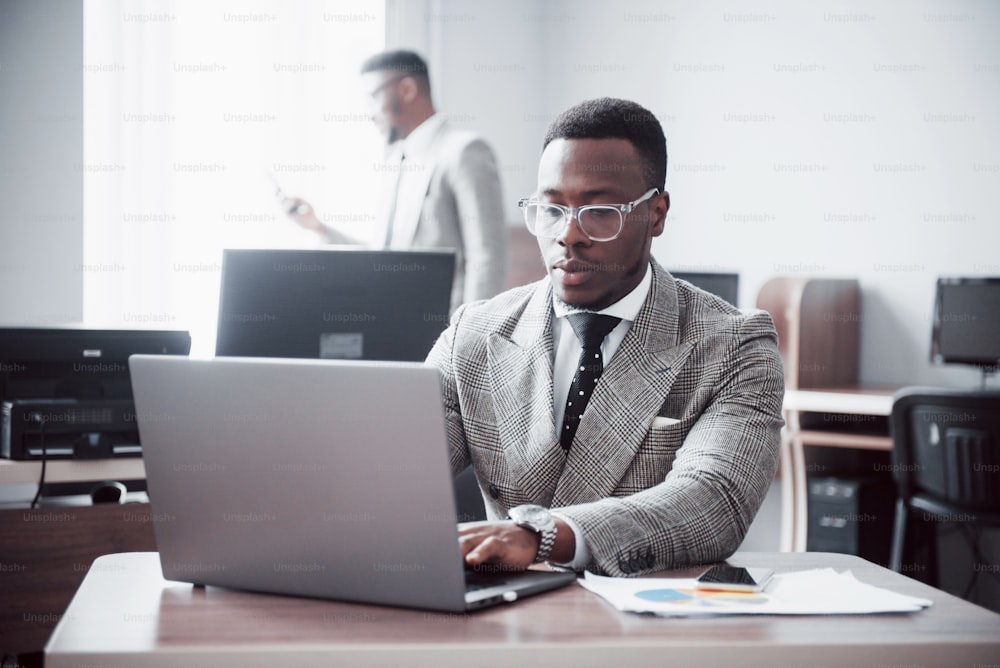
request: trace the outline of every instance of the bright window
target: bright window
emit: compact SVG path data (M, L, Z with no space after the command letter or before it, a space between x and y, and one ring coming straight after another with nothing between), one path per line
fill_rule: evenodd
M84 0L84 268L84 317L87 325L132 328L190 329L195 355L213 352L222 250L228 247L314 247L319 240L285 218L275 196L275 178L285 192L308 199L322 216L363 237L374 215L377 184L370 167L381 151L381 139L369 121L358 72L362 60L385 47L384 3L359 0L277 2L273 1Z

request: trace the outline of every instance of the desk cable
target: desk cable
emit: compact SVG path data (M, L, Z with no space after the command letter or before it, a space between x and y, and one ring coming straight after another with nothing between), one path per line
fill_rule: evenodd
M39 432L41 451L41 468L37 491L31 503L30 508L35 509L41 495L45 480L47 459L47 453L45 441L45 428L48 421L47 417L35 411L32 416L32 420L40 424Z

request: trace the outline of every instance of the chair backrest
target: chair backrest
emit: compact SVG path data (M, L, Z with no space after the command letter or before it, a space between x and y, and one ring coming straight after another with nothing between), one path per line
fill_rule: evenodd
M822 279L802 277L777 277L771 279L762 286L757 296L757 307L767 311L771 314L778 333L779 351L784 363L786 389L802 389L853 386L858 382L861 314L859 281L852 279Z
M1000 513L1000 392L970 392L943 389L911 387L902 389L895 394L890 423L893 442L893 474L900 497L909 504L915 496L936 508L935 512L962 513Z

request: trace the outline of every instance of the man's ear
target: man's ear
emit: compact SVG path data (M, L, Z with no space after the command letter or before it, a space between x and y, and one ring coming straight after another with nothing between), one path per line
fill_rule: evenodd
M400 100L408 104L413 102L419 94L419 88L415 79L410 76L404 76L398 83L398 95Z
M652 208L653 210L654 219L650 227L651 236L659 236L663 233L665 226L665 219L670 207L670 199L668 191L656 197Z

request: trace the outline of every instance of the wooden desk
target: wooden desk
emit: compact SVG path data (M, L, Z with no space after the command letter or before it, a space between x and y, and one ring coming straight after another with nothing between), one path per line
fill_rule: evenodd
M46 647L46 665L52 668L85 665L118 666L454 666L630 666L848 666L907 665L956 667L995 663L1000 654L1000 616L853 556L823 553L743 553L730 560L741 565L767 565L781 571L820 567L852 570L859 579L909 595L933 599L932 608L913 614L788 617L651 618L618 612L578 585L506 606L467 615L457 615L247 593L210 587L203 589L161 579L157 553L113 554L96 560Z
M39 654L66 609L92 563L98 556L112 552L156 550L156 545L149 503L128 503L91 506L63 506L32 509L0 509L0 643L0 654Z
M781 477L782 501L782 521L781 550L800 552L805 551L808 525L807 470L805 458L805 445L891 451L893 442L888 434L869 434L847 433L833 429L827 430L803 429L801 417L806 413L853 415L861 418L890 416L894 388L845 388L814 390L786 390L783 407L786 424L782 438Z
M0 459L0 485L27 485L22 504L20 491L8 497L17 500L8 507L0 508L0 654L38 655L83 578L90 563L99 555L130 550L148 550L156 548L148 503L129 503L122 505L48 505L35 509L28 509L41 469L41 462ZM144 480L145 474L142 458L136 457L96 460L50 460L46 467L46 483Z

